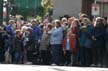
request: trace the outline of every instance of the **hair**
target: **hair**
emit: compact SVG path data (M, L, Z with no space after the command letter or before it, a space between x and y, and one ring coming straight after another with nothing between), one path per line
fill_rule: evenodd
M21 31L22 30L16 30L16 34L18 35Z
M61 27L61 25L60 21L58 21L54 22L59 26L57 27Z
M91 22L89 18L84 18L82 21L83 24L86 20L87 23L87 25L92 23Z
M78 25L79 27L80 23L78 19L77 19L73 20L73 22L71 24L71 28L73 24L76 23L77 27Z
M107 21L107 17L103 17L106 21Z
M64 17L60 20L64 22L65 21L67 21L67 18Z
M95 27L103 27L104 25L103 20L104 22L104 19L100 17L98 17L97 16L96 21ZM98 22L100 23L97 23Z
M52 29L52 24L48 24L48 28Z
M97 21L102 22L103 20L103 18L99 17L97 17L96 19L96 23Z
M80 17L87 18L88 18L88 15L85 14L81 14Z

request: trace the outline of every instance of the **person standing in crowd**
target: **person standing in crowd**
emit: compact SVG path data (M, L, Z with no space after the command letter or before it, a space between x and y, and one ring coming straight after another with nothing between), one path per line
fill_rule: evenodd
M107 61L108 52L107 51L106 45L103 45L103 58L102 67L106 67L108 62ZM104 43L106 44L106 40L107 40L106 36L107 26L108 25L107 21L107 17L103 17L102 20L104 25L105 31Z
M33 37L35 41L35 45L34 48L35 46L37 53L39 51L39 47L42 34L41 29L37 22L36 21L32 21L32 25L33 33Z
M20 30L16 30L16 36L14 40L14 48L13 49L15 53L14 56L14 63L17 64L22 64L23 63L22 59L23 61L23 50L24 50L22 37L21 36L21 31Z
M105 26L107 26L106 30L105 35L106 47L107 51L106 56L106 61L105 59L106 63L106 67L108 67L108 60L107 62L108 56L108 22L107 25Z
M77 58L78 48L78 39L79 29L77 28L79 28L78 24L79 26L79 21L78 20L74 20L71 25L71 27L68 31L66 36L64 38L63 43L63 47L65 58L65 64L67 65L71 65L71 61L72 63L72 65L77 65L77 60L78 56ZM72 62L71 59L71 55L72 57Z
M79 42L80 40L80 56L81 66L90 66L92 62L92 46L93 48L92 41L92 35L93 27L89 19L87 18L83 18L82 21L83 26L81 26L80 38Z
M33 37L35 45L33 46L34 48L33 58L34 56L33 61L33 63L36 64L38 63L39 65L39 52L40 42L42 34L42 30L43 28L39 26L40 24L39 20L38 22L36 21L32 21L31 24L32 22L32 27L33 31L32 29L33 35Z
M34 47L35 45L33 35L32 28L30 27L28 27L26 33L25 31L26 43L25 47L26 51L27 61L31 63L32 61L33 63L33 57Z
M4 31L2 27L0 27L0 63L3 63L5 60L5 48L6 50L5 44L5 40Z
M72 21L76 18L73 17L70 17L70 19L69 17L67 21L67 18L62 18L61 23L62 21L62 26L64 30L63 31L63 39L65 37L67 33L71 26Z
M51 47L52 61L52 65L62 65L63 64L62 60L63 62L63 53L62 48L63 34L63 27L62 29L61 24L59 20L55 20L54 26L51 31L51 35L50 40Z
M22 53L24 54L23 57L24 55L23 62L24 63L28 62L27 61L27 50L26 46L28 41L28 37L27 32L28 27L26 26L22 26L21 31L21 33L23 41L24 52Z
M49 65L51 61L50 48L50 35L52 27L51 23L50 25L49 23L47 27L44 31L40 42L40 53L42 61L42 64L47 65Z
M79 58L79 39L80 27L80 23L78 19L76 19L72 22L71 26L71 30L73 39L72 41L75 41L70 44L73 44L72 49L73 47L72 52L72 66L76 66L79 65L78 56Z
M100 67L101 67L103 63L103 59L105 47L104 48L105 44L105 39L104 41L105 35L105 29L104 24L102 18L98 18L100 17L96 18L96 25L94 27L93 35L92 39L94 40L93 44L94 42L93 46L94 44L93 50L93 54L94 64Z
M63 36L65 36L67 32L67 31L70 27L70 23L69 23L67 18L63 17L61 20L61 26L62 26L64 31L62 32L64 32Z
M4 31L5 44L6 49L5 50L5 63L13 63L11 62L15 60L13 58L14 54L13 56L11 55L12 51L12 46L11 48L12 44L10 41L13 41L11 39L11 35L10 34L7 30L5 26ZM10 49L11 49L11 50L10 51Z
M5 29L8 34L8 50L12 57L12 62L14 62L14 58L13 45L14 41L13 43L15 36L15 29L13 27L14 22L11 20L10 19L9 23L5 28ZM11 42L10 43L10 41L11 41Z

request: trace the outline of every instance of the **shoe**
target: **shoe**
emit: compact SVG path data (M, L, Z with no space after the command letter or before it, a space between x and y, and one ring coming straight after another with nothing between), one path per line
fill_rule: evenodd
M106 68L106 65L101 66L104 68Z
M60 63L62 64L58 64L58 66L63 66L65 64Z
M92 67L93 67L97 66L94 64L89 65Z
M72 64L72 66L78 66L78 64Z
M57 65L54 63L50 65L55 66Z
M70 64L66 65L69 66L73 66Z
M24 64L31 65L32 63L32 62L28 62Z
M99 67L103 66L101 64L97 64L98 68Z

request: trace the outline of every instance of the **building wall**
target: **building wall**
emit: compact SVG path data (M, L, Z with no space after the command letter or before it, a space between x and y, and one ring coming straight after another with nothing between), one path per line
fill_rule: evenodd
M82 0L54 0L54 5L55 3L54 8L54 12L53 16L55 17L62 16L66 14L71 15L77 17L79 16L77 15L81 12L82 4Z
M100 11L100 15L98 16L104 17L108 17L108 0L96 0L97 2L98 5L99 3Z
M92 14L91 11L92 7L92 3L94 3L94 0L82 0L82 11L80 12L87 14L92 21L93 17L91 14Z

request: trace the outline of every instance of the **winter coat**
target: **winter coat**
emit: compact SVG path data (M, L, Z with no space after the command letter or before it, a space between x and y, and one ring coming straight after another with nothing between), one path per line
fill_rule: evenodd
M93 40L92 39L93 33L92 33L94 28L93 25L88 25L87 28L87 38L84 45L85 45L86 48L92 48L93 46Z
M93 46L92 41L93 43L92 37L93 33L92 35L93 27L92 25L87 25L89 26L81 26L80 39L79 40L81 48L82 47L91 48Z
M21 37L17 37L17 35L14 40L14 50L15 52L19 52L23 51L23 42Z
M85 26L81 26L80 37L79 41L80 45L80 47L84 47L85 45L85 43L87 39L87 27Z
M35 40L35 41L39 41L40 40L42 35L41 28L38 26L34 26L33 29L33 36Z
M27 38L27 43L26 41L25 49L29 51L35 51L35 40L32 34L33 33L30 33Z
M69 33L70 31L69 36L70 47L70 51L73 53L76 53L78 50L79 45L77 44L79 44L78 41L79 35L78 37L79 33L80 30L76 28L73 28L68 31ZM64 53L66 53L66 49L67 37L65 37L63 41L63 47Z
M0 52L4 52L6 48L5 45L5 36L3 32L0 32Z
M99 27L95 27L93 32L93 36L97 39L95 40L94 41L94 46L97 47L103 47L104 44L105 46L105 27L103 26Z
M53 45L58 44L62 44L63 38L63 29L64 28L60 27L55 29L53 28L51 31L50 44Z
M9 25L8 24L5 28L8 33L14 38L15 36L15 32L13 27Z
M44 32L40 41L40 50L48 50L50 43L50 35L48 33Z

